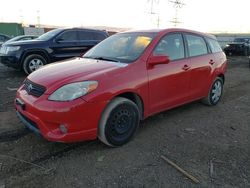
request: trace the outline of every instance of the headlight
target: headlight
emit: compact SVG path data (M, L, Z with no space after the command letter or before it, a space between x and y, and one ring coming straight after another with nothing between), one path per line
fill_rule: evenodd
M71 101L87 94L93 91L97 88L98 84L98 82L96 81L84 81L82 82L78 82L65 85L58 89L53 93L50 95L48 99L54 101Z
M10 47L6 47L6 55L8 52L17 51L20 49L20 46L8 46Z

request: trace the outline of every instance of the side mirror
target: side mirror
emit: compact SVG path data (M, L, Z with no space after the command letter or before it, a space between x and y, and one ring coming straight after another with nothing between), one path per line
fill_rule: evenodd
M170 61L169 57L164 55L158 55L154 56L154 55L150 57L149 57L148 61L148 65L152 67L159 64L168 64Z

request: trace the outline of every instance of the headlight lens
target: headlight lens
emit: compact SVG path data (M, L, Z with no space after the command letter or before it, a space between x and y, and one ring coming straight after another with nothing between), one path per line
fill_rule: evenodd
M8 52L17 51L20 49L20 46L8 46L10 47L6 47L6 55Z
M97 88L98 84L98 82L96 81L85 81L83 82L78 82L65 85L58 89L53 93L50 95L48 99L54 101L71 101L87 94L93 91Z

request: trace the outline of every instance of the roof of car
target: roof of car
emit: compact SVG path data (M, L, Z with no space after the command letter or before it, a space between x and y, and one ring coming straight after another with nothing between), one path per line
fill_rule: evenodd
M82 30L97 31L106 32L106 30L103 30L91 28L79 27L72 27L74 28L70 27L65 27L67 28L58 28L56 29L65 30L73 30L77 29Z
M168 28L166 29L157 29L141 30L132 30L124 32L122 33L131 33L133 32L138 33L136 32L141 33L158 33L165 32L163 33L168 32L181 32L192 33L208 37L214 39L216 39L216 37L210 34L206 33L204 33L197 31L187 29L179 28Z

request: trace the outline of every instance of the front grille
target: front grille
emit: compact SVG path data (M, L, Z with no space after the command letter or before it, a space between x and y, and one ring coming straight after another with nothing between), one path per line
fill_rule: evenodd
M24 88L27 92L29 95L33 95L34 96L39 97L44 94L44 93L46 90L46 88L45 87L38 84L34 83L27 79L24 82Z

